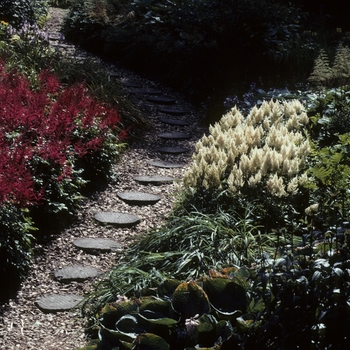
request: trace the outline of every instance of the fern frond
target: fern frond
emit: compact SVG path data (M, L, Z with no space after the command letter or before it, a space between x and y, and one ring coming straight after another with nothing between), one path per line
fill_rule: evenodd
M326 53L323 49L321 49L319 55L316 59L315 61L313 70L308 80L312 83L319 86L325 85L324 84L331 79L332 75L332 70L330 66L330 63L329 58Z

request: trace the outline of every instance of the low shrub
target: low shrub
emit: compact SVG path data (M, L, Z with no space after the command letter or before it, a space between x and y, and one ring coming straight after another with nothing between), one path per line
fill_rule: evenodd
M270 265L266 260L262 268L253 280L254 282L252 290L256 297L260 294L264 304L264 308L254 316L254 322L249 325L244 337L243 348L260 349L293 349L297 348L308 349L342 349L347 344L347 332L349 325L349 261L349 251L348 228L344 227L330 228L326 234L317 237L315 232L310 237L309 245L303 249L293 251L292 248ZM254 323L259 326L254 328Z

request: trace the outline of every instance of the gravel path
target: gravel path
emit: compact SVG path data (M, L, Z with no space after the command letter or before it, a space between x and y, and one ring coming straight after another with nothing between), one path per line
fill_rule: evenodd
M104 190L85 200L77 214L77 221L71 226L59 233L53 233L47 243L35 247L35 261L28 277L19 290L15 299L0 307L0 350L16 349L46 349L76 349L87 344L84 332L84 320L77 311L53 313L44 313L36 307L35 302L41 297L47 294L75 293L84 296L92 290L92 282L74 282L64 285L53 278L53 271L72 264L79 264L92 266L107 272L121 255L125 247L137 236L146 234L148 230L162 225L173 206L175 194L181 184L173 183L159 186L145 185L135 181L134 177L140 175L161 175L181 178L189 163L196 142L206 130L199 125L200 116L184 97L154 82L144 79L121 67L104 65L121 83L136 82L142 85L142 89L160 90L163 94L176 100L175 107L190 111L182 118L191 124L187 126L171 126L160 121L161 117L172 118L158 111L158 105L147 101L147 95L139 92L139 89L130 87L125 90L126 95L131 99L149 121L151 128L143 135L142 139L132 143L121 159L114 167L118 177L116 182L111 184ZM118 251L96 255L88 254L74 247L72 243L76 239L85 237L108 238L116 240L123 247ZM115 228L107 225L99 225L93 218L98 211L115 211L137 215L142 218L141 223L131 228ZM161 195L161 200L153 206L129 206L117 197L117 193L122 191L141 191ZM51 17L47 27L51 31L57 31L66 10L51 8L50 13ZM187 140L166 140L156 136L162 132L173 132L173 131L189 133L192 137ZM147 162L159 159L179 163L185 163L185 167L168 169L151 166ZM188 148L190 152L181 155L165 155L158 152L156 147L173 147L177 146Z

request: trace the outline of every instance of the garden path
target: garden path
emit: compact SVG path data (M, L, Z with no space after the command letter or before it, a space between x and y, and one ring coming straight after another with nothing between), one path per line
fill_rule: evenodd
M185 97L165 87L141 77L121 67L100 62L106 68L112 79L118 79L124 87L125 94L142 112L150 126L141 137L131 142L128 149L113 169L118 175L116 181L108 185L106 189L85 200L77 214L76 222L61 232L57 232L54 228L46 234L46 242L35 246L35 261L28 277L19 290L15 299L0 307L0 348L4 350L20 349L47 350L63 349L72 350L85 345L84 325L85 319L80 316L79 311L70 308L92 289L92 280L97 282L102 273L108 271L122 255L124 249L134 238L162 225L174 204L174 195L181 185L181 179L191 158L195 143L207 129L200 124L201 115L187 102ZM66 10L51 8L49 21L46 28L50 34L52 45L79 59L84 59L91 56L66 42L58 42L58 32ZM98 247L90 248L91 239L97 241ZM147 202L138 204L134 202L141 199ZM53 297L59 296L60 300L56 301ZM151 195L151 202L147 195Z

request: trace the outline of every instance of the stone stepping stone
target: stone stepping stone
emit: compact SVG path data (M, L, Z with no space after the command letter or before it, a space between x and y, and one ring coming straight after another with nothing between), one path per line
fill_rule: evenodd
M159 137L165 139L186 139L190 138L190 135L186 133L178 132L163 132L158 134Z
M120 192L116 194L118 195L117 196L126 203L130 205L152 205L158 202L161 198L160 196L148 193L142 192Z
M105 253L113 251L121 248L121 245L115 241L110 239L104 238L81 238L74 241L73 244L76 247L91 254Z
M142 94L149 95L160 95L162 92L158 90L150 90L140 89L142 90L137 90L137 92Z
M99 212L95 214L94 218L101 223L106 224L111 224L120 227L131 227L141 222L140 218L134 215L130 214L121 213L115 212Z
M160 148L156 148L156 152L157 151L164 154L179 154L189 152L189 149L184 148L180 147L158 147Z
M149 102L161 104L166 104L166 105L170 104L174 104L176 101L175 99L166 97L148 97L147 100Z
M52 33L48 33L48 39L51 40L55 41L62 40L63 36L61 33L51 32Z
M167 161L161 160L158 160L154 161L149 161L148 163L149 165L158 167L163 168L181 168L185 165L179 163L175 163Z
M172 108L158 108L158 111L162 113L174 115L184 115L190 112L188 110L184 110Z
M127 87L136 88L140 88L143 86L139 83L135 82L124 82L123 81L122 86Z
M34 303L44 312L49 312L53 313L63 311L68 311L78 306L80 302L84 299L82 296L74 294L67 294L63 295L55 294L50 294L42 297Z
M171 183L177 180L176 178L168 176L162 176L156 175L154 176L140 176L134 177L134 180L142 184L146 184L159 185L164 184Z
M160 121L164 123L169 125L182 126L187 126L191 124L187 122L186 121L174 119L166 118L160 118Z
M58 270L54 272L55 279L62 283L70 283L74 281L79 282L85 281L85 280L94 278L102 274L103 273L102 271L90 266L76 265L70 265Z

